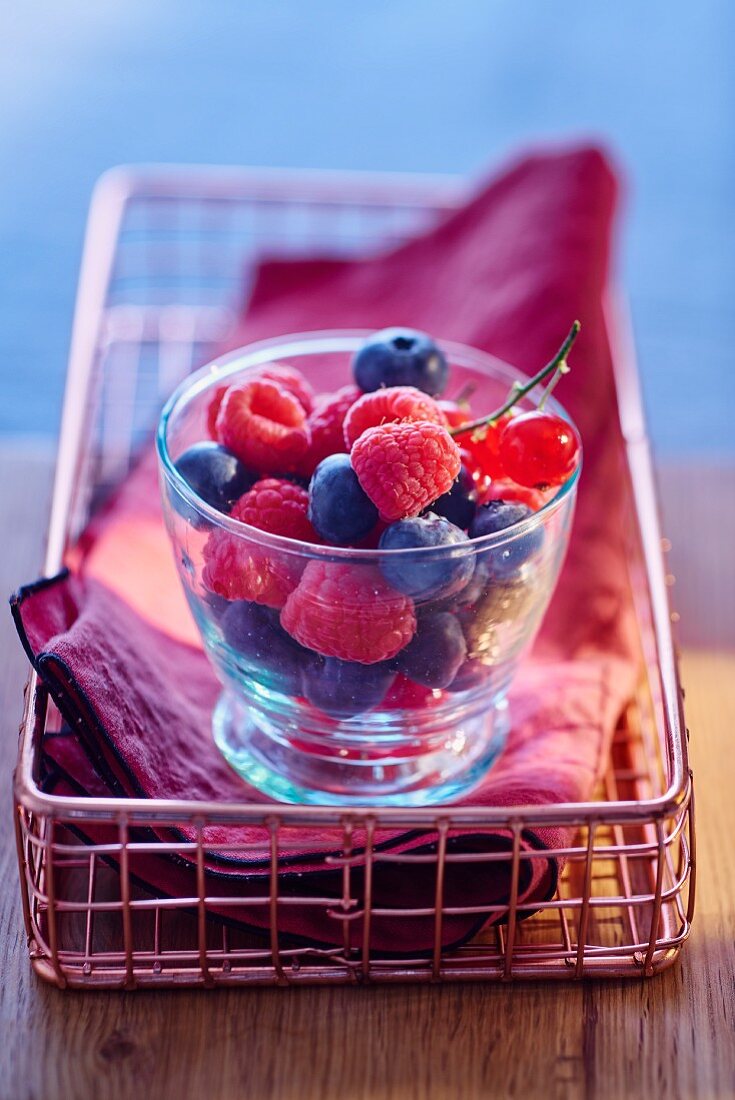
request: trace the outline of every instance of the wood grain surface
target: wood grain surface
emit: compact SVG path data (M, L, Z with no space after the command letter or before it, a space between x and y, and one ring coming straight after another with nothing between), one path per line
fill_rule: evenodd
M7 613L0 618L0 767L3 778L0 854L0 1092L1 1100L226 1097L290 1100L373 1098L578 1097L720 1098L735 1096L735 791L735 676L733 550L735 543L735 471L719 471L706 481L699 471L664 471L661 481L674 570L679 572L677 603L682 614L682 637L698 644L685 649L683 667L696 784L699 861L698 900L692 939L677 967L649 981L431 987L99 993L61 993L33 977L26 955L11 825L10 776L15 755L25 662ZM13 473L19 454L0 450L0 516L5 534L0 586L5 594L37 571L50 473L50 459L24 454L22 475ZM709 535L699 539L694 523L710 517ZM701 647L700 641L715 638L718 649Z

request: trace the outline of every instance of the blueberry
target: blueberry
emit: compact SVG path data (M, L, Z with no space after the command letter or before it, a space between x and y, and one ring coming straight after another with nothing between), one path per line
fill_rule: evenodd
M388 328L373 334L356 354L352 366L355 382L365 392L371 392L383 386L388 387L403 385L412 386L432 396L440 395L446 386L449 369L445 356L429 336L416 330L396 328Z
M395 679L395 669L387 662L366 665L328 657L321 660L312 660L305 670L303 678L303 688L306 698L315 706L332 717L345 719L361 713L379 704Z
M543 528L539 526L497 547L482 552L481 556L494 576L505 577L513 573L541 548L544 540ZM475 516L468 530L469 538L475 539L502 531L527 519L534 514L532 509L524 503L504 500L492 500L478 508Z
M436 553L406 554L383 556L380 567L387 581L396 589L416 599L435 599L448 596L462 589L469 582L474 570L474 555L468 551L468 536L447 519L429 512L422 516L400 520L387 527L380 537L379 548L383 550L403 550L413 548L436 548Z
M481 660L467 658L460 665L451 683L446 686L445 690L452 692L465 691L480 687L489 678L489 669Z
M495 694L507 687L509 676L509 670L507 666L494 666L484 663L481 659L467 658L460 666L452 682L444 689L454 693L482 688L484 692Z
M529 566L502 579L489 577L486 584L473 602L459 609L458 613L464 632L470 657L488 658L492 663L497 662L503 649L502 636L505 629L503 624L514 624L516 633L521 634L538 598L538 591L533 572Z
M309 659L311 653L292 639L280 625L277 611L248 601L236 601L231 603L220 619L220 623L224 638L228 645L251 666L253 677L286 694L302 695L302 671Z
M491 577L486 563L480 558L476 556L473 574L468 583L459 591L446 598L432 601L431 606L431 611L454 611L461 610L477 602L489 586L496 583Z
M236 501L251 488L257 479L256 475L249 472L235 455L215 442L201 442L191 446L180 455L175 464L177 470L197 495L213 507L224 513L228 513ZM179 499L173 498L178 512L194 526L199 526L201 518L197 512Z
M466 466L462 465L458 476L449 491L435 501L431 510L435 513L444 517L461 529L467 529L475 516L478 496L474 480Z
M220 621L231 605L231 602L213 592L207 590L204 595L203 600L204 604L208 607L212 618L216 621Z
M416 633L411 641L398 655L399 668L414 682L430 688L441 689L452 683L466 656L467 648L461 625L453 615L446 611L423 616L419 621Z
M332 544L345 545L353 543L366 536L378 521L378 510L362 488L346 454L335 454L324 459L317 467L310 482L308 515L313 527L324 540Z

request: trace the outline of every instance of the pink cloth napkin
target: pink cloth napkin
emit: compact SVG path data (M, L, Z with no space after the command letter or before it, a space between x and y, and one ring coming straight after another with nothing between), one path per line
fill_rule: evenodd
M526 158L492 181L440 226L390 253L360 261L271 262L264 264L232 347L262 337L321 328L409 325L483 348L531 372L550 357L575 316L584 324L563 398L584 435L585 463L574 533L559 587L531 657L520 672L511 696L513 727L504 755L462 806L551 804L587 799L604 765L615 724L634 687L638 650L621 530L629 498L608 343L602 313L615 182L600 152L584 148ZM48 787L59 792L264 802L226 766L211 740L210 714L218 689L183 600L163 527L152 459L147 455L107 507L94 519L69 558L72 572L28 586L14 597L13 608L22 641L69 725L68 734L47 739ZM398 911L372 921L371 942L377 952L427 951L432 945L433 918L402 915L400 910L433 905L434 873L430 863L404 866L378 862L373 875L374 904ZM269 860L262 828L246 826L208 829L206 843L263 843L262 852L207 853L207 893L242 898L242 905L210 909L251 929L267 928L268 911L250 898L263 894ZM283 830L283 892L299 896L341 897L341 869L328 862L342 839L332 830ZM448 865L446 906L503 904L508 898L508 866L480 861ZM341 944L342 925L325 907L280 907L279 931L295 943ZM193 891L193 861L182 852L174 857L147 856L136 861L136 878L156 894L182 896ZM523 860L519 899L539 904L556 890L558 859ZM457 829L451 833L450 850L468 853L508 849L509 835ZM429 831L378 834L376 849L431 851L437 838ZM447 916L443 928L444 945L458 944L476 931L485 916ZM572 839L561 829L525 833L525 849L561 847ZM362 871L358 864L351 885L358 906L362 897ZM162 839L193 839L186 831L158 828ZM355 836L354 848L359 854L366 838Z

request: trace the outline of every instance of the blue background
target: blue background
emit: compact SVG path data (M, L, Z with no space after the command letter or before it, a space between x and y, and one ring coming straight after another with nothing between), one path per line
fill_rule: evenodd
M734 272L733 41L735 6L725 0L593 3L588 0L380 0L348 4L343 0L154 0L126 0L5 3L0 2L0 432L53 435L57 429L79 256L90 189L103 169L120 162L181 162L478 173L534 138L599 137L610 146L628 175L628 209L619 255L631 301L654 443L662 456L694 453L715 460L735 455Z

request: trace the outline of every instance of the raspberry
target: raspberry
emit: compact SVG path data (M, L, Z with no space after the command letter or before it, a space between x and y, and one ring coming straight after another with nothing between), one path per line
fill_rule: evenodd
M459 448L443 426L426 421L387 424L370 428L358 439L351 452L352 463L362 488L379 509L381 518L389 522L419 514L430 504L449 490L460 469L461 463Z
M298 369L282 363L276 363L255 370L254 377L275 382L294 396L308 415L314 407L314 395L312 386Z
M361 392L355 385L346 385L333 394L323 395L317 398L313 410L308 419L311 441L308 450L300 463L298 472L309 477L323 459L337 453L344 453L347 449L343 434L343 424L349 409L360 396Z
M230 385L222 384L215 389L207 410L207 428L210 439L217 440L218 436L216 426L217 417L225 394Z
M406 386L398 386L389 388L383 388L363 395L354 403L345 417L344 426L344 438L348 451L367 429L382 424L399 421L428 421L446 426L447 422L445 415L434 400L414 387Z
M300 372L296 369L283 364L276 363L268 367L258 369L249 374L248 380L263 379L275 382L294 396L299 402L304 410L308 414L312 411L314 400L312 387ZM213 439L217 440L216 420L225 394L230 387L229 382L219 386L215 389L209 404L207 412L207 427L209 436ZM355 386L355 393L360 393Z
M203 550L204 566L202 573L203 584L209 591L226 600L245 600L280 609L299 582L302 567L293 556L269 552L221 528L212 529Z
M308 491L290 481L268 477L257 482L235 504L231 513L233 518L268 532L312 543L320 541L307 516L309 497Z
M216 419L216 429L220 442L235 454L245 465L258 472L294 472L308 448L310 437L305 413L298 401L292 394L273 381L256 379L232 386L226 391Z
M329 562L312 561L307 564L298 587L289 595L281 614L281 623L285 630L303 645L325 656L367 664L371 664L392 658L409 642L415 632L416 622L412 600L389 587L376 567Z

